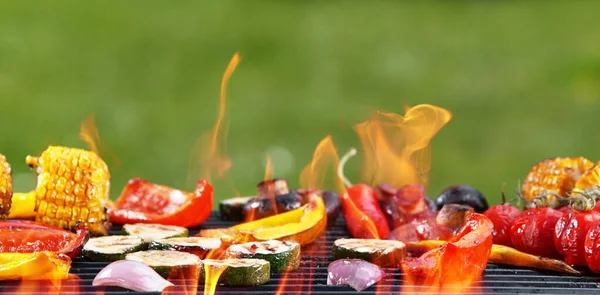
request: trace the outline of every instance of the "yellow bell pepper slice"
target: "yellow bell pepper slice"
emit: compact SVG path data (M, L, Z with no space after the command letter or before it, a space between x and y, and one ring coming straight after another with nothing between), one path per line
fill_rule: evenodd
M11 207L8 218L11 219L30 219L35 217L35 204L36 200L35 191L32 191L28 193L13 193L11 201L12 202Z
M319 196L313 196L308 204L296 209L283 213L249 222L244 223L228 228L223 228L202 230L198 235L204 237L217 237L221 238L228 243L240 243L257 240L261 241L275 239L285 241L295 241L303 246L313 242L326 231L327 217L324 202Z
M65 255L47 251L28 253L14 253L6 252L0 253L0 280L62 280L67 278L71 267L71 259Z

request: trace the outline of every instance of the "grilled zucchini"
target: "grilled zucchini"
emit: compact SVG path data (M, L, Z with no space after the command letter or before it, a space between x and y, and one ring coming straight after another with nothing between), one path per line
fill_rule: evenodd
M125 224L122 229L123 233L129 235L138 236L142 238L145 243L149 243L155 240L177 237L187 237L189 233L188 229L183 227L167 225L157 224L145 224L140 223L136 224Z
M200 259L204 259L207 253L214 249L220 248L221 244L221 238L190 237L184 237L182 238L172 238L166 239L156 240L151 243L149 247L150 250L172 250L190 253L195 255L199 257Z
M334 242L333 249L333 259L335 260L347 258L356 258L371 262L382 267L395 267L404 259L406 252L406 248L405 244L399 241L371 239L339 239Z
M200 274L200 259L195 255L188 253L175 251L149 250L127 254L125 258L127 260L137 261L148 265L164 278L175 279L186 279L199 278Z
M128 253L144 250L146 245L143 240L143 239L137 236L128 236L125 235L121 236L107 236L92 238L85 244L81 252L83 256L93 261L115 261L124 259Z
M300 246L297 242L287 241L283 242L278 240L268 240L270 241L258 242L251 242L242 244L238 244L230 246L227 251L227 257L238 258L242 258L263 259L270 262L270 269L271 273L280 273L288 271L292 271L298 269L300 261Z

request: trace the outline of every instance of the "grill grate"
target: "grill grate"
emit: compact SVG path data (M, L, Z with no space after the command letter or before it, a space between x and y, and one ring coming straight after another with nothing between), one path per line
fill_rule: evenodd
M314 243L303 248L300 269L285 276L281 275L272 275L269 283L261 286L235 288L218 286L215 293L224 295L229 294L277 294L280 287L285 280L285 286L280 294L292 295L309 294L399 294L403 275L396 269L386 269L387 276L375 285L359 293L346 286L326 286L327 267L331 259L331 246L336 239L348 237L348 233L345 228L344 221L340 217L334 227L328 230L326 234ZM526 269L501 266L489 264L486 269L479 286L469 289L471 294L513 294L517 293L546 294L600 294L600 277L586 271L582 277L567 276L550 272L543 272ZM57 292L61 294L78 294L82 295L95 294L115 295L122 294L158 294L133 292L121 288L113 287L96 288L91 285L93 278L107 263L86 261L82 259L75 259L72 264L71 273L77 275L79 279L75 278L64 281L60 288L28 281L24 282L10 281L0 282L0 294L6 295L19 294L37 294ZM218 213L214 212L201 228L231 227L235 223L221 221ZM120 234L121 227L116 227L110 230L111 235ZM173 290L170 294L191 294L183 290ZM420 289L412 289L411 292L401 292L407 294L419 293ZM203 285L198 287L198 294L202 294ZM189 231L191 235L197 233L198 229ZM177 285L184 285L184 282L173 282Z

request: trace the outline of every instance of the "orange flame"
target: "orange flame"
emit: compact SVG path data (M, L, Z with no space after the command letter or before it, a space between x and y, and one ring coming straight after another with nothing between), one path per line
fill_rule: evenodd
M429 144L431 140L444 125L451 119L452 115L448 110L432 105L424 104L407 109L404 116L380 111L366 121L353 126L359 137L364 151L362 174L363 182L373 185L385 183L400 187L406 184L421 184L425 186L428 182L430 163L430 155Z
M95 122L95 118L93 114L90 114L80 125L79 137L83 141L88 145L90 150L99 155L100 155L100 148L104 154L108 154L115 165L119 165L118 157L105 146L101 144L99 133Z
M216 287L222 274L227 268L227 266L219 266L208 264L203 264L205 277L204 278L204 295L214 295L215 293ZM223 243L220 248L213 249L207 253L205 259L217 259L217 260L226 258L226 250L229 245Z
M339 178L336 173L339 162L339 157L332 139L330 135L328 135L319 142L314 152L312 161L303 168L300 177L300 184L302 188L309 189L325 189L328 184L333 185L333 189L339 193L343 193L345 189L343 183Z
M199 177L210 181L215 174L219 178L224 177L233 164L231 160L222 150L226 150L227 142L227 121L225 120L227 107L227 85L231 76L242 59L237 52L233 56L228 65L223 76L221 84L218 116L212 131L202 135L195 143L195 147L190 156L190 164L188 176L189 176L188 183L192 183L192 163L196 161L192 160L196 155L200 154L199 164L200 170Z

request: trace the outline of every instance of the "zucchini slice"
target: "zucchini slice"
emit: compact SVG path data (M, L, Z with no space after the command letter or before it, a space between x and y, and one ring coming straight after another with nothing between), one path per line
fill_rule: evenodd
M189 233L188 229L183 227L166 225L158 224L145 224L140 223L136 224L124 224L122 230L124 234L138 236L142 238L144 242L149 243L155 240L176 237L187 237Z
M146 245L143 240L143 239L137 236L118 235L114 236L103 236L89 239L87 243L84 246L81 252L83 256L93 261L115 261L124 259L128 253L144 250Z
M204 280L204 275L205 267L227 267L225 269L219 278L219 283L229 286L253 286L267 283L270 279L270 264L268 261L261 259L224 259L222 260L206 259L201 261L202 265L201 269L200 280L202 283Z
M398 263L402 261L406 254L406 248L405 244L399 241L389 240L367 239L339 239L334 242L332 252L333 250L333 259L335 260L347 258L355 258L365 260L380 266L381 267L396 267Z
M197 256L201 259L204 259L207 253L214 249L220 248L221 244L221 238L191 237L184 237L182 238L172 238L157 240L154 241L150 244L149 249L154 250L171 250L185 252L193 254Z
M227 257L238 258L242 258L263 259L270 262L270 269L271 273L281 273L298 269L300 262L300 244L291 241L267 240L269 241L257 242L250 242L242 244L238 244L230 246L227 251Z
M221 201L219 207L221 215L221 219L227 221L243 221L245 218L244 211L244 207L248 201L252 199L252 197L235 197L237 198L232 198Z
M164 278L175 279L195 279L199 278L200 272L200 259L195 255L183 252L173 251L152 250L129 253L124 259L144 263L152 268Z

